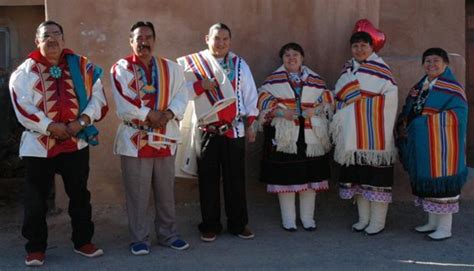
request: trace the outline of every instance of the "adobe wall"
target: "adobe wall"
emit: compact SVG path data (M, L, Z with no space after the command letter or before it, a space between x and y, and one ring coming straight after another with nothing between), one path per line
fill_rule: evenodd
M445 8L446 1L402 0L398 1L380 0L305 0L295 1L285 0L233 1L229 0L167 1L124 0L120 1L72 0L66 2L61 0L46 0L46 12L49 19L57 20L64 26L66 41L69 47L86 56L106 70L118 59L130 53L128 31L131 24L138 20L148 20L154 22L157 32L157 54L172 59L205 48L204 37L210 24L221 21L229 25L233 32L233 50L245 58L253 71L257 86L272 71L281 64L277 56L279 48L286 42L295 41L302 45L306 52L305 63L319 73L333 86L341 66L350 55L348 40L355 21L361 18L368 18L388 35L387 45L380 53L392 67L400 87L400 102L404 99L408 89L422 73L419 63L419 56L426 47L440 46L460 56L453 58L453 64L459 78L464 81L465 27L464 0L449 1L449 8ZM112 147L115 130L119 122L115 114L107 76L104 83L111 108L109 115L98 125L101 130L101 145L92 149L91 182L96 201L122 202L123 198L118 157L112 155ZM409 199L410 195L405 175L398 166L396 199ZM249 146L249 175L258 176L259 145ZM474 196L472 186L469 195Z

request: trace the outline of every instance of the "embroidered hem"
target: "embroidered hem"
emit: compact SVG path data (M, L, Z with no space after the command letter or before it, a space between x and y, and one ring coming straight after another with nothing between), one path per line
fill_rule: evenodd
M326 191L329 189L329 185L327 180L324 180L324 181L308 183L304 184L292 185L267 185L267 192L270 193L280 193L301 192L312 189L316 192L321 192Z
M459 211L459 195L458 197L452 198L446 198L446 200L437 199L436 201L432 199L424 198L417 197L415 200L415 206L422 206L422 207L425 212L436 214L447 214L458 213Z
M365 198L370 201L389 203L393 202L392 201L392 194L391 189L383 189L386 191L380 191L375 187L362 185L355 185L351 187L339 187L339 195L341 199L352 199L356 195L361 195Z

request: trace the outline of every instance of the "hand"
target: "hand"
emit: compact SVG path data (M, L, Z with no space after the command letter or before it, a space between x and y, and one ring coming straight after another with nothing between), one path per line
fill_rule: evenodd
M169 120L173 119L174 115L170 110L165 110L167 111L158 111L162 114L161 115L159 119L159 124L161 128L165 128Z
M397 128L397 137L402 139L407 137L407 120L408 119L404 118L398 123Z
M216 81L213 79L206 78L201 81L201 85L203 89L208 90L212 90L216 88L217 88L218 85Z
M147 116L145 123L153 128L165 128L168 121L172 119L174 115L170 110L162 111L155 111L151 110Z
M308 108L304 110L303 111L303 116L308 119L314 116L315 114L316 116L316 109L318 108Z
M295 119L296 111L297 110L287 109L276 109L274 113L276 117L282 117L286 119L291 121Z
M79 120L74 120L76 121L69 122L67 125L67 131L70 136L74 136L81 131L84 127L80 125Z
M91 119L87 115L83 114L75 121L73 121L67 124L69 136L76 136L77 134L78 133L88 125L91 123ZM85 124L84 126L80 125L82 120Z
M161 115L161 112L158 111L150 110L145 121L145 124L153 128L157 128L160 126L159 123Z
M70 138L71 136L68 132L68 127L63 123L55 122L53 122L49 124L47 128L47 131L49 131L51 135L54 139L65 140Z
M252 143L256 141L256 137L257 133L253 129L249 127L249 129L247 129L246 134L247 139L249 143Z

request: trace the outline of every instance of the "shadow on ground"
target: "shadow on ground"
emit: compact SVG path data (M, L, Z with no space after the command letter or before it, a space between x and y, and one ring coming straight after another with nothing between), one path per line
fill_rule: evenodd
M192 245L188 251L177 251L154 244L150 256L132 256L127 249L129 243L126 212L123 205L117 205L100 203L93 206L96 229L94 241L105 250L105 256L95 259L87 259L73 253L70 238L69 218L65 211L49 217L48 222L50 231L45 270L249 270L436 270L474 270L474 254L472 247L474 240L474 201L461 201L461 213L454 216L453 238L442 242L435 242L427 240L424 235L415 233L411 228L425 221L425 214L410 202L395 202L390 206L386 230L379 235L370 237L350 231L350 226L356 219L356 208L351 202L339 200L335 188L317 197L316 217L318 228L315 232L305 232L300 225L299 230L293 234L283 231L280 226L278 203L275 195L266 194L264 185L254 180L248 182L248 189L250 225L256 234L256 239L249 241L240 239L225 232L212 244L200 242L197 226L200 218L196 181L180 180L177 184L177 190L188 189L184 196L178 191L178 225L183 237ZM1 193L4 204L0 204L0 251L1 257L0 270L24 270L24 241L20 233L22 212L22 208L18 201L20 193L18 186L22 179L10 182Z

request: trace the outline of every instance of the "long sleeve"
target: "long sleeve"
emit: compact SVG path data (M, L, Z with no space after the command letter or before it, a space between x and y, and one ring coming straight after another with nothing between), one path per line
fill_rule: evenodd
M250 70L247 64L242 60L242 68L243 76L242 89L241 87L243 98L243 102L245 110L246 115L250 121L249 122L253 122L258 115L259 111L257 107L258 97L257 90L255 84L254 79Z
M86 115L90 118L91 122L92 123L100 120L104 117L108 110L108 106L106 98L104 93L104 89L100 79L98 79L94 84L92 90L92 94L87 106L82 113Z
M275 108L277 106L278 102L276 98L269 92L266 90L265 89L265 85L264 85L259 89L258 100L258 109L261 111L267 110L271 110Z
M188 91L182 67L176 65L175 76L176 80L174 80L174 84L173 88L175 92L174 96L173 96L168 109L172 111L178 120L182 120L187 106L188 100Z
M43 111L35 105L39 102L34 100L33 85L36 79L34 76L27 74L28 65L24 63L12 74L9 83L10 93L15 112L19 122L27 129L46 135L50 135L47 129L49 125L53 120L47 117Z
M116 108L118 116L123 119L126 120L138 119L142 121L145 121L148 114L151 109L145 106L143 102L140 98L138 94L132 91L128 86L128 79L133 76L126 73L130 73L122 66L126 65L125 60L121 60L111 68L111 84L113 92L114 99L116 104Z

